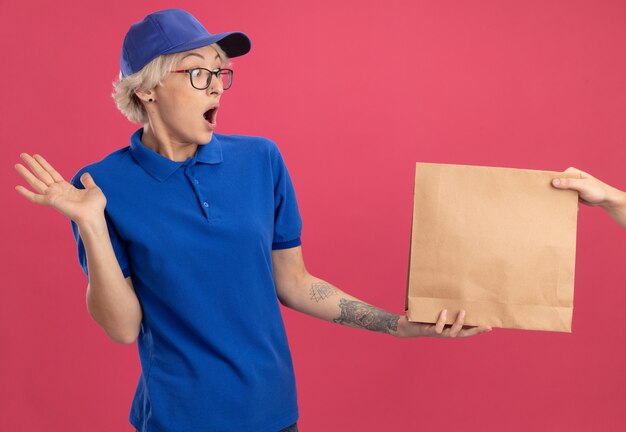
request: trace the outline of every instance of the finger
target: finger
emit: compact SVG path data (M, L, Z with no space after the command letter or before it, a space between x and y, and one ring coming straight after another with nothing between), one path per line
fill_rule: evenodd
M450 330L449 336L452 337L456 337L463 327L463 323L465 316L465 311L461 310L457 316L456 320L453 324Z
M50 174L40 165L38 161L26 153L21 153L20 156L28 165L32 171L36 174L37 177L47 185L51 185L54 181Z
M584 192L588 190L587 184L584 180L580 179L557 178L552 180L552 185L559 189L570 189L575 190L580 192Z
M492 331L492 328L488 326L486 327L471 327L467 329L462 329L458 336L459 337L468 337Z
M47 171L55 182L59 182L64 181L64 179L42 156L38 154L34 154L33 156L35 160L37 160L42 167Z
M39 204L44 204L44 200L43 196L36 194L20 185L17 185L15 188L20 194L24 196L32 202Z
M87 172L85 172L79 178L81 182L85 187L87 189L97 186L91 175Z
M579 174L582 179L593 177L594 176L592 176L586 172L578 169L574 167L570 167L563 172L568 173L574 173Z
M20 164L16 164L15 167L16 169L29 184L38 192L42 194L44 193L48 186L43 182L32 174L27 168Z
M563 172L568 173L581 173L583 172L574 167L569 167Z
M445 325L447 317L447 310L445 309L441 311L441 312L435 326L435 330L437 334L441 334L443 332Z

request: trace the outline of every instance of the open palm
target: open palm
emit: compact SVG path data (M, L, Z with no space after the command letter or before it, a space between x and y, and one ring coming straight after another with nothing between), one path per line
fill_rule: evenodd
M95 183L93 179L88 173L84 173L80 179L86 189L78 189L68 182L40 155L29 156L26 152L19 155L28 166L30 170L21 164L16 164L15 168L37 193L35 193L20 185L14 188L32 202L52 207L76 222L98 215L102 214L106 205L106 198L102 191Z

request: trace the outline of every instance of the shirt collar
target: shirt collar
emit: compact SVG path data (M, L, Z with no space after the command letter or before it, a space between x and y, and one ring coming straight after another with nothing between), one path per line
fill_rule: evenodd
M184 165L197 163L218 164L223 161L221 145L214 132L211 139L208 144L199 145L194 156L182 162L173 161L148 148L140 141L143 133L143 128L140 128L130 136L130 152L135 161L140 165L151 175L161 182L165 180L179 168Z

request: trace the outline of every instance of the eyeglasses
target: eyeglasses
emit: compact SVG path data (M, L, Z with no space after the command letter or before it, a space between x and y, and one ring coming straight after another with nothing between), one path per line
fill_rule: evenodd
M190 77L191 86L199 90L203 90L209 87L213 75L220 79L224 90L226 90L230 88L232 84L233 70L219 68L213 71L205 68L195 68L191 69L169 71L172 73L188 73Z

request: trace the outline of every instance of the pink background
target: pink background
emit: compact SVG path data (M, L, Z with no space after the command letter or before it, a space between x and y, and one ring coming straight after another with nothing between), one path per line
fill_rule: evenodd
M626 190L626 4L622 1L281 1L175 2L110 0L105 2L4 0L0 2L0 41L2 45L0 139L6 156L2 166L1 214L2 298L0 305L0 431L131 431L127 416L140 369L136 346L114 344L90 317L85 306L86 279L79 267L69 221L54 210L29 203L12 188L25 183L13 168L22 152L43 154L68 180L79 168L125 146L135 128L116 109L109 93L119 68L119 49L128 26L154 10L175 6L190 10L212 32L242 30L252 38L252 52L234 61L235 83L221 101L218 132L268 136L278 143L294 181L304 223L303 250L308 271L366 302L402 314L406 282L415 161L555 170L575 166ZM624 325L626 233L601 210L581 207L579 216L573 334L496 329L488 335L462 340L415 339L403 340L329 323L283 308L296 369L302 431L480 430L485 431L626 431L626 329Z

